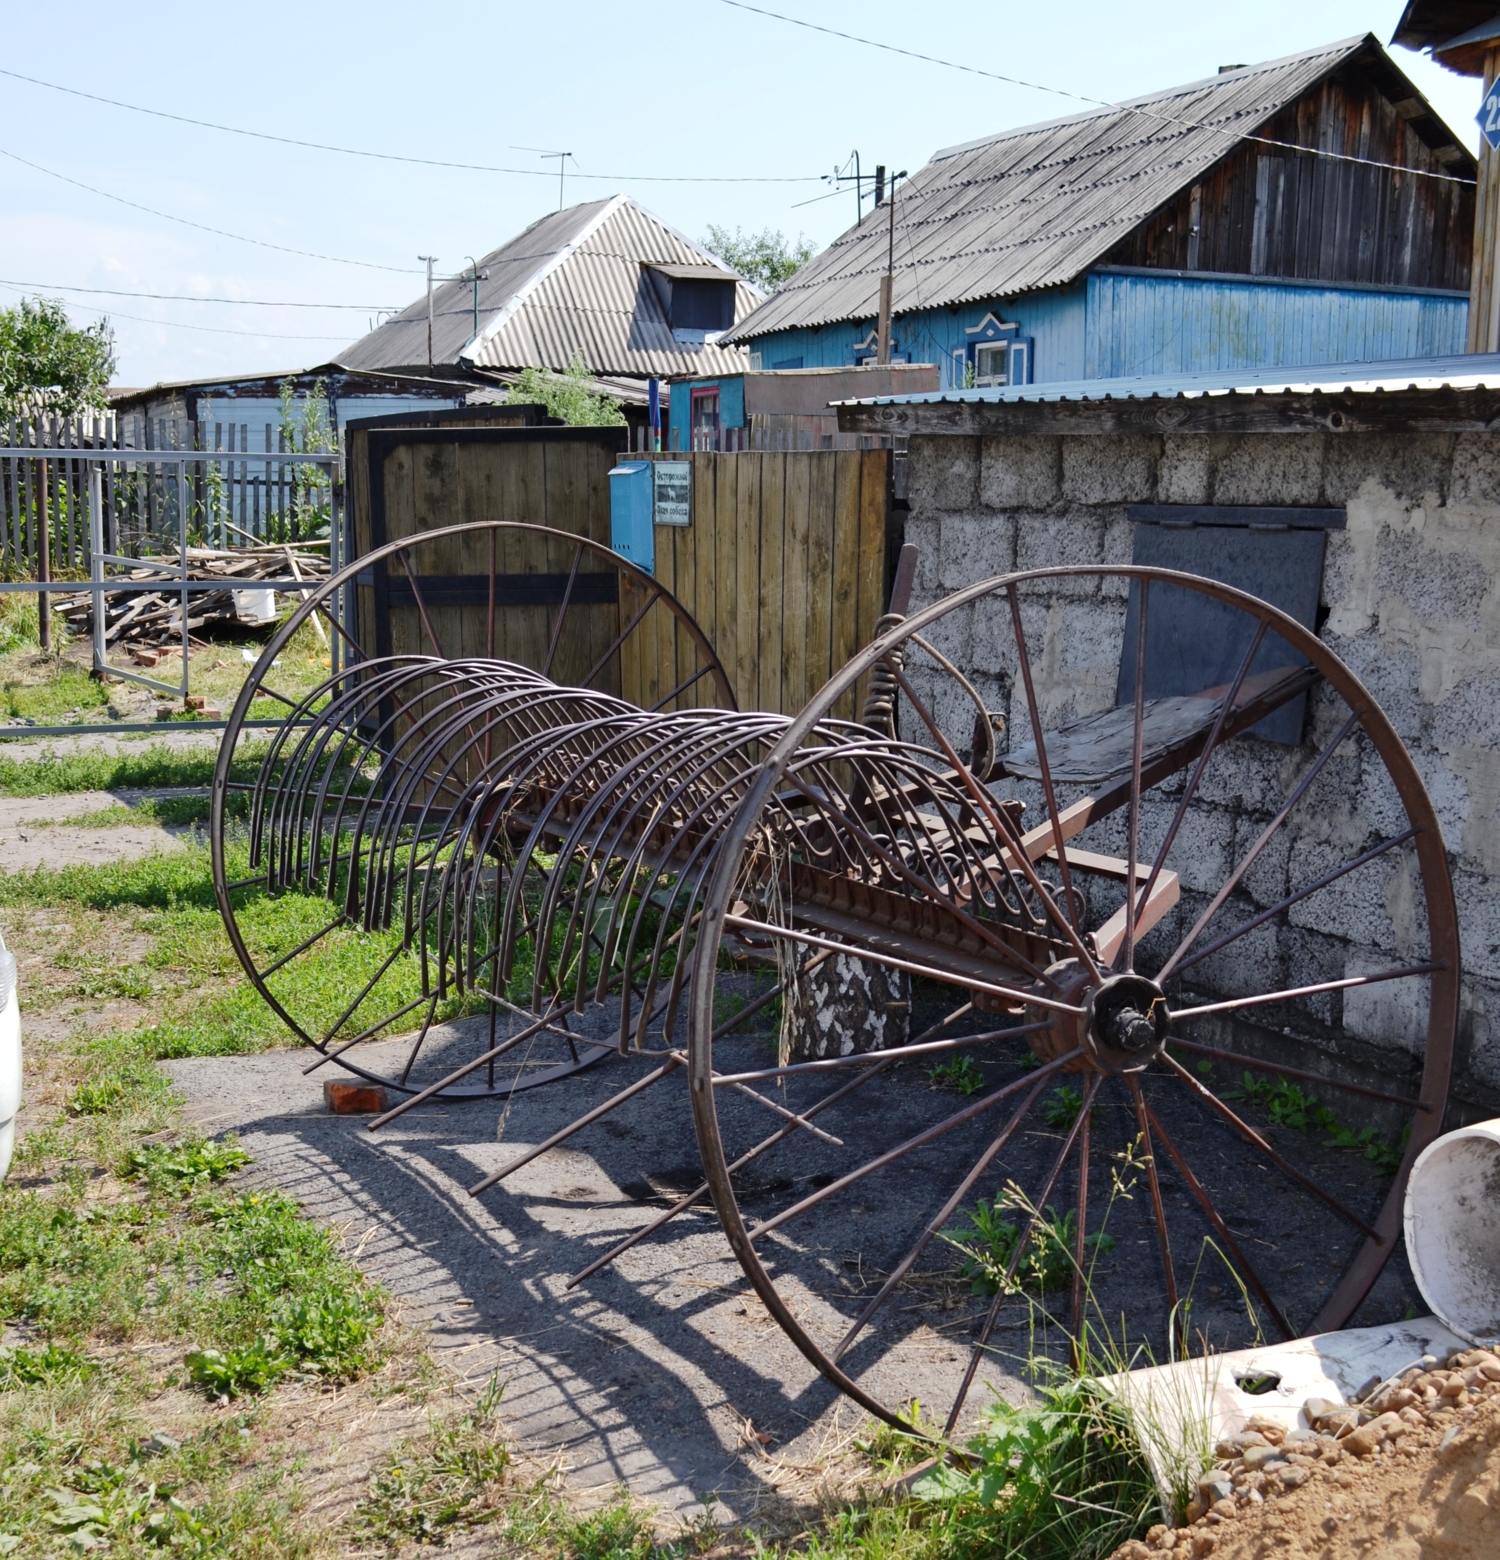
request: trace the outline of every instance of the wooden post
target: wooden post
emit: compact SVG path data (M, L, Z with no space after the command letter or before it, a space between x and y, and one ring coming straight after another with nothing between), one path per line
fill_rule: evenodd
M43 458L39 462L37 547L38 551L38 580L45 585L51 581L51 557L49 471L47 459ZM40 650L50 652L52 643L51 626L51 600L49 591L43 590L38 593L38 633Z
M1467 347L1469 352L1500 352L1500 299L1496 296L1500 273L1497 253L1500 249L1500 154L1481 136L1476 197ZM1500 73L1500 46L1486 53L1483 77L1485 96Z

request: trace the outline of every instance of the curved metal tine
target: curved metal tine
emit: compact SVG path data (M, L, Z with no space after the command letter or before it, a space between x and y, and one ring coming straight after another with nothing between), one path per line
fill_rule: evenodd
M1042 1080L1022 1102L968 1172L958 1187L925 1225L915 1245L902 1257L873 1298L868 1302L830 1355L832 1362L838 1363L881 1307L902 1281L1004 1147L1041 1096L1046 1080Z
M489 552L488 597L486 627L486 657L492 661L495 657L496 590L498 529L492 525L488 533Z
M1143 1154L1145 1160L1153 1220L1156 1230L1169 1318L1175 1318L1179 1302L1179 1297L1172 1256L1170 1238L1155 1157L1150 1122L1138 1077L1126 1073L1125 1078L1135 1107ZM1174 1328L1169 1321L1169 1346Z
M440 989L432 992L426 1015L400 1075L399 1082L404 1087L407 1079L430 1029L441 993Z
M915 961L885 954L867 947L838 942L793 928L759 921L730 913L723 917L725 925L744 929L766 937L781 938L809 946L845 954L971 991L999 997L1021 1006L1040 1007L1077 1016L1083 1009L1036 993L1019 990Z
M1244 1007L1265 1005L1398 979L1413 978L1439 972L1447 967L1446 962L1429 962L1365 975L1343 978L1275 992L1257 994L1173 1011L1169 1016L1174 1020L1236 1010Z
M841 1192L865 1177L994 1107L1017 1092L1048 1077L1082 1054L1081 1046L1043 1065L1039 1069L997 1090L901 1143L872 1160L808 1195L781 1212L763 1221L747 1232L749 1240L758 1240L819 1203Z
M975 800L988 817L992 827L1011 844L1011 856L1062 932L1094 979L1102 978L1093 955L1069 918L1064 916L1040 878L1008 821L973 778L910 685L902 671L891 666L895 679L944 751L945 756ZM1059 856L1066 854L1060 847Z
M1067 862L1056 792L1047 756L1039 704L1036 697L1032 670L1021 618L1018 595L1015 585L1011 584L1007 589L1008 601L1035 747L1037 752L1044 793L1064 891L1069 907L1069 925L1075 901L1070 869ZM1085 954L1085 966L1093 978L1099 979L1098 967Z
M664 595L659 586L646 602L641 606L582 680L579 686L585 688L589 687L593 679L604 667L618 650L625 640L655 603Z
M710 1184L705 1180L692 1192L684 1195L668 1208L572 1276L565 1282L565 1289L571 1289L654 1233L708 1193ZM863 1086L896 1062L899 1058L873 1053L876 1063L859 1075L806 1108L803 1118L811 1118ZM732 1175L798 1130L796 1124L788 1123L759 1142L726 1166L727 1172Z
M614 1110L631 1098L665 1078L683 1064L680 1054L672 1053L663 1064L616 1093L610 1098L495 1172L477 1182L468 1189L469 1196L477 1196L542 1154L563 1142L580 1130Z
M1050 1023L1035 1023L1007 1029L990 1031L927 1043L915 1042L891 1050L903 1060L948 1055L954 1052L1042 1031L1052 1027ZM715 1086L728 1082L755 1081L819 1074L853 1066L869 1065L871 1056L886 1054L882 1053L857 1053L805 1062L716 1076Z
M472 1059L443 1078L412 1095L393 1108L371 1120L367 1125L367 1130L373 1132L435 1096L494 1059L530 1039L538 1032L549 1027L552 1014L550 1010L484 1054Z
M1219 743L1225 725L1269 626L1265 621L1261 621L1237 670L1228 692L1222 702L1209 736L1188 780L1161 845L1156 853L1144 886L1136 897L1136 915L1147 904L1208 764ZM1142 681L1138 672L1138 687Z
M560 641L565 618L570 604L574 585L584 550L583 546L580 542L575 551L563 598L560 604L541 673L545 677L550 677L553 663Z
M1011 1255L980 1333L972 1349L970 1360L944 1427L944 1437L950 1436L956 1424L1009 1289L1037 1226L1045 1216L1045 1209L1080 1131L1088 1117L1099 1089L1101 1074L1093 1073L1086 1084L1081 1108L1066 1136L1035 1203L1032 1207Z
M1269 1311L1284 1339L1291 1340L1296 1333L1245 1254L1209 1196L1148 1103L1141 1100L1146 1119L1155 1137L1166 1150L1178 1172L1201 1207L1238 1270Z
M1258 837L1156 976L1158 983L1164 983L1178 967L1178 963L1212 919L1312 784L1325 765L1361 720L1361 711L1353 710L1338 731L1304 773L1279 811Z
M1410 840L1422 831L1420 826L1412 826L1399 835L1380 842L1357 857L1322 875L1266 909L1238 924L1214 941L1179 960L1175 967L1178 974L1233 942L1297 903L1326 887L1336 880Z
M1311 1071L1293 1068L1248 1055L1224 1050L1184 1039L1174 1035L1170 1043L1175 1047L1231 1064L1278 1075L1285 1078L1311 1082L1376 1100L1430 1113L1435 1108L1431 1102L1343 1081Z
M1162 1058L1173 1075L1186 1084L1193 1094L1229 1123L1241 1136L1288 1176L1327 1205L1337 1216L1380 1245L1387 1245L1386 1238L1301 1171L1281 1154L1260 1134L1165 1051Z
M1144 732L1146 653L1150 580L1142 577L1138 582L1138 620L1132 736L1131 777L1127 829L1127 854L1124 935L1121 950L1121 969L1133 972L1137 907L1134 891L1139 841ZM1057 845L1057 855L1060 863L1067 853L1060 840Z
M407 549L403 549L399 554L403 568L411 585L415 601L426 633L438 658L444 661L449 659L432 625L425 601L410 563Z
M1092 1110L1084 1109L1080 1112L1082 1123L1079 1138L1079 1166L1076 1198L1071 1305L1072 1359L1075 1371L1083 1371L1083 1331L1085 1288L1086 1232L1088 1205Z

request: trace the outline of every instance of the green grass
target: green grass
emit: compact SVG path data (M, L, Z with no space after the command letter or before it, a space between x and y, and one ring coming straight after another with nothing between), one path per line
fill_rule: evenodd
M962 1055L927 1070L927 1076L933 1087L951 1089L966 1097L979 1092L985 1087L984 1075L969 1055Z
M59 658L47 662L47 676L37 679L11 672L0 679L0 719L11 722L29 720L39 724L60 724L76 718L80 721L98 720L107 712L110 704L110 691L106 684L91 677L87 669L71 660Z
M8 755L0 745L0 794L25 797L96 790L147 789L208 786L212 778L217 754L207 743L191 750L176 749L159 742L143 742L117 754L94 749L70 752L53 749L40 758L17 759ZM265 751L265 743L241 743L232 770L232 779L251 780Z
M1328 1146L1356 1152L1376 1167L1380 1174L1390 1177L1399 1169L1410 1127L1406 1127L1399 1147L1391 1145L1371 1126L1356 1130L1343 1125L1333 1111L1293 1081L1277 1074L1275 1081L1245 1071L1240 1087L1223 1091L1226 1098L1245 1098L1263 1109L1273 1125L1306 1133L1313 1127L1325 1132Z
M963 1214L964 1223L940 1235L964 1255L959 1275L970 1283L974 1294L993 1295L1006 1283L1011 1288L1027 1288L1044 1293L1065 1288L1073 1282L1076 1214L1071 1208L1060 1216L1050 1206L1038 1223L1025 1255L1017 1266L1015 1280L1006 1281L1005 1275L1020 1239L1021 1227L1011 1215L1020 1214L1024 1223L1026 1210L1012 1197L1004 1194L990 1202L981 1198ZM1116 1247L1115 1239L1102 1229L1084 1238L1085 1260L1090 1264Z

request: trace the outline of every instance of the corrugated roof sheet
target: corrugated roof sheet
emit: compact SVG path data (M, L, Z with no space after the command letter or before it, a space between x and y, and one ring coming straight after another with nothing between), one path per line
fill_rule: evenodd
M1170 197L1199 178L1251 133L1344 61L1378 42L1367 35L1264 64L1249 66L1122 105L1014 130L939 152L897 192L893 307L897 313L995 298L1068 283L1082 274ZM875 317L880 279L887 266L889 206L879 208L806 265L732 333L741 342L776 331Z
M1175 375L1083 380L866 398L834 404L857 405L1080 402L1117 400L1188 399L1236 394L1374 393L1413 390L1500 388L1500 354L1475 354L1455 356L1299 367L1280 366L1258 370L1234 369Z
M641 268L642 262L712 268L722 274L723 264L627 197L617 196L548 215L478 262L490 275L479 283L479 335L473 336L473 284L459 279L434 289L433 363L505 371L532 366L565 369L578 351L594 374L632 378L743 371L746 357L740 349L674 337L656 294ZM349 369L413 369L427 363L427 305L425 295L356 343L340 359ZM744 318L762 297L741 279L736 286L736 320Z

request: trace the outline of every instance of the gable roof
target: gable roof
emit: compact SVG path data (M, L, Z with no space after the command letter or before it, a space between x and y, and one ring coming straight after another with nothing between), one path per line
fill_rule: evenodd
M1340 66L1362 55L1383 85L1416 102L1418 114L1442 126L1370 34L1263 64L1245 67L1123 104L1014 130L940 151L897 194L893 307L897 313L1009 296L1074 281L1170 198L1197 181L1261 126ZM878 310L879 280L887 265L889 208L883 205L807 264L731 334L739 342L781 330L872 318Z
M452 280L434 287L433 365L494 371L516 370L531 366L564 370L578 351L594 375L637 377L740 371L745 365L742 351L674 333L642 265L691 266L696 274L734 277L737 322L753 309L763 296L714 257L624 195L548 214L478 262L490 275L479 283L479 334L474 336L473 283ZM425 294L339 356L349 369L425 371L427 362L427 304Z

